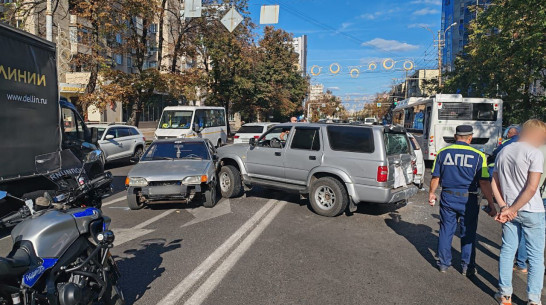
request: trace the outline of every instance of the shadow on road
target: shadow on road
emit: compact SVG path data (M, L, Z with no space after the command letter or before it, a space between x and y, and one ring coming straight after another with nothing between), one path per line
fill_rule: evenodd
M395 213L396 214L398 209L402 208L406 205L404 204L377 204L369 203L371 204L364 203L357 205L357 211L356 209L355 213L370 215L375 216L383 215L391 213ZM349 215L350 217L350 213L346 213Z
M162 255L167 252L180 248L182 239L177 240L167 243L165 239L152 239L141 241L139 249L131 249L125 251L123 257L115 257L119 269L122 275L121 279L122 283L122 289L125 296L126 304L133 304L137 301L150 289L150 285L154 280L162 275L166 268L161 267L163 260Z

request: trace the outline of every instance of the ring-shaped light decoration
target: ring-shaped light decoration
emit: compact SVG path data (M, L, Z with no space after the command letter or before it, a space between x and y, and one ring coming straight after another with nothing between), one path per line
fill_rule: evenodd
M300 64L296 63L295 66L297 71L301 70L301 68Z
M332 63L329 68L329 71L333 74L338 74L341 70L341 66L337 63ZM337 69L334 69L334 67L337 67Z
M310 71L313 76L317 76L321 74L321 69L323 68L317 65L314 65L312 66ZM317 69L318 69L318 72L314 70Z
M407 71L412 70L414 67L414 63L412 61L408 60L406 60L403 65L404 69Z
M336 106L336 102L331 102L330 105L332 106Z
M395 63L393 59L389 58L388 58L384 60L382 64L384 69L389 70L391 70L395 65Z
M352 78L358 78L360 73L359 69L355 68L353 68L352 70L351 68L350 74Z
M368 68L369 70L374 71L376 68L377 70L377 64L375 62L371 62L370 64L369 62Z

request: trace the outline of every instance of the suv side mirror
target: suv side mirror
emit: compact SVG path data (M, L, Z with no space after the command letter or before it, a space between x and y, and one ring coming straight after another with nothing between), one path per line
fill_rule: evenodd
M252 146L256 146L256 139L254 138L250 138L249 141L249 145Z
M107 140L111 140L114 139L114 135L109 134L105 136L106 141Z

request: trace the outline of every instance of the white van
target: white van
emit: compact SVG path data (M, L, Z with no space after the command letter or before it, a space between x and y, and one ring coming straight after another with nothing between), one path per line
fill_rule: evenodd
M180 138L189 138L193 137L206 138L219 147L227 143L227 133L228 131L225 110L223 107L178 106L165 107L155 133L155 139Z

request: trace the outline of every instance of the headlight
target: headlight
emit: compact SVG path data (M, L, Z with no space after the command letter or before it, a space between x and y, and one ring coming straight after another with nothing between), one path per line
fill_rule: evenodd
M146 186L149 184L145 178L133 177L128 177L127 180L128 180L126 184L129 186L141 187Z
M208 179L207 175L204 175L200 176L191 176L187 177L182 180L182 184L187 185L198 185L202 183L206 183L208 180Z

